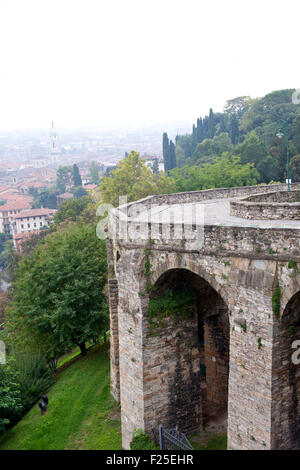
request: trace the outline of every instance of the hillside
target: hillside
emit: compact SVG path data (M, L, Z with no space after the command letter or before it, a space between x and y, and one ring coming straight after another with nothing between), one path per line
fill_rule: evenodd
M259 174L258 182L283 181L287 176L286 164L287 160L286 147L288 139L290 166L290 176L293 181L300 181L300 108L293 89L287 89L272 92L261 98L252 99L248 96L238 97L227 101L224 108L224 112L214 112L211 108L208 115L204 117L199 117L193 126L191 134L177 135L174 143L169 141L166 132L163 137L163 152L166 170L185 167L202 166L208 163L213 163L224 154L229 158L233 156L238 156L242 164L253 163Z
M109 364L108 345L99 345L90 351L86 357L81 358L65 370L56 376L56 381L47 394L49 398L48 412L42 417L37 405L33 407L17 425L7 434L0 438L0 450L111 450L121 449L120 417L119 407L110 395Z

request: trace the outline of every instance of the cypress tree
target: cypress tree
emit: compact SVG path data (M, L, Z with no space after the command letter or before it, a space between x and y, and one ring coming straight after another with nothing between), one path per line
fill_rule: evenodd
M170 170L176 167L176 161L175 146L171 139L170 141L169 148L170 162L170 166L169 170Z
M162 142L163 150L164 167L166 174L170 169L170 156L169 141L167 133L164 133L163 136L163 144Z
M157 157L154 161L153 165L152 170L154 174L159 174L159 168L158 161Z
M82 181L79 170L78 166L75 163L73 166L73 181L74 187L82 186Z

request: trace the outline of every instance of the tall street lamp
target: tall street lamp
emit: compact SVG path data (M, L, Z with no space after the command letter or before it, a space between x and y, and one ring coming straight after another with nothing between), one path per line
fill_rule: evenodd
M280 127L276 135L279 139L282 139L284 136L285 134L286 138L286 148L287 162L286 167L287 165L287 176L288 186L288 190L289 192L291 188L290 185L290 178L289 159L289 155L288 138L289 132L288 125L288 121L285 121L283 125L285 128L285 133Z

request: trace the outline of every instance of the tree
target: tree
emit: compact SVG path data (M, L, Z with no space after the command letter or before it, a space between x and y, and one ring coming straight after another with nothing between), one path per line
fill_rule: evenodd
M79 220L79 218L82 213L88 206L91 201L89 197L85 196L78 199L70 199L63 202L60 206L58 210L55 214L53 220L54 224L53 228L55 229L57 225L58 225L67 220L75 222Z
M57 172L57 176L56 185L59 192L59 193L63 193L72 186L73 182L73 167L69 166L62 166L58 168Z
M139 152L131 151L127 158L122 159L118 164L116 169L112 171L109 177L103 177L101 183L101 193L103 198L103 202L118 206L120 196L126 196L128 202L134 201L152 194L169 193L174 192L175 186L173 181L164 174L153 174L144 161L139 158Z
M176 163L175 146L171 139L170 142L167 135L167 133L163 133L163 148L164 168L166 173L167 173L172 169L176 167Z
M78 166L75 163L73 166L73 181L74 187L81 187L82 185L82 181Z
M224 108L224 112L228 114L235 114L237 118L241 118L242 115L248 110L250 105L252 101L250 97L248 96L242 96L233 99L227 100L225 105Z
M175 146L172 140L170 140L169 147L169 159L170 157L169 164L169 170L171 170L176 167L176 159L175 150Z
M169 145L169 141L167 133L164 133L163 136L163 142L162 144L163 150L164 168L166 173L169 171L170 167L170 160Z
M32 204L32 208L41 208L57 209L57 197L56 192L58 191L54 188L45 188L41 190L34 196L34 200Z
M185 164L185 154L183 148L178 144L175 149L176 161L176 167L183 167Z
M106 252L105 241L97 239L95 224L79 224L69 224L57 232L47 235L42 245L38 245L36 249L27 256L22 258L16 270L16 280L13 284L13 298L12 307L8 310L7 335L15 344L35 350L41 353L49 360L57 357L67 349L76 345L80 347L82 355L86 355L86 342L96 340L108 324L108 314L106 298L104 294L104 289L106 282Z
M11 361L8 361L7 364L0 364L0 434L4 431L6 427L9 423L11 419L16 417L22 410L22 405L20 397L20 392L16 376L11 367Z
M267 149L264 143L262 142L253 130L244 141L244 142L238 145L235 150L235 153L241 157L242 163L254 163L255 165L261 161L265 157L268 155Z
M101 183L100 182L99 173L99 165L94 161L92 161L91 166L89 170L89 177L92 183L97 184Z
M212 139L205 139L200 143L197 146L193 155L192 161L198 164L207 163L212 163L216 158L221 156L223 152L232 151L233 147L228 133L221 133L220 135L216 136Z
M222 157L217 158L213 164L205 164L202 166L194 166L188 167L186 166L180 169L177 168L171 171L171 177L174 178L177 189L179 192L208 189L222 187L230 187L248 185L256 185L259 179L259 174L253 164L249 163L242 165L239 157L231 155L227 153L223 153Z
M83 197L88 195L88 192L83 188L85 187L79 186L74 188L73 192L75 199L79 199Z
M300 180L300 155L296 155L291 159L290 164L290 176L293 182L299 182Z
M159 169L158 160L157 157L154 161L153 165L152 170L153 173L158 175L159 173Z

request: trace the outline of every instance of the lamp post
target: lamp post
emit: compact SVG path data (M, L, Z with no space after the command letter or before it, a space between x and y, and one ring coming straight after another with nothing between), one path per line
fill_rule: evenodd
M289 192L291 188L290 185L290 177L289 160L289 156L288 137L288 131L289 133L288 125L288 121L285 121L283 125L285 128L285 133L280 127L276 135L279 139L282 139L284 136L285 134L286 138L286 147L287 165L286 163L287 169L287 176L288 186L288 190Z

